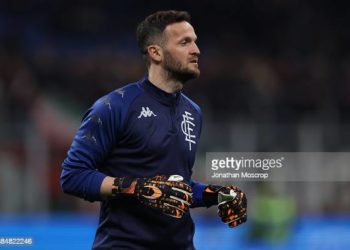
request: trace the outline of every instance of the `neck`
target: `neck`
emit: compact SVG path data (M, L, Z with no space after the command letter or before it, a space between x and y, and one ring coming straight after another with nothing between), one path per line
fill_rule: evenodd
M180 80L172 79L168 73L162 68L151 65L149 69L148 76L149 81L156 86L164 91L168 93L173 93L178 92L183 89L183 84Z

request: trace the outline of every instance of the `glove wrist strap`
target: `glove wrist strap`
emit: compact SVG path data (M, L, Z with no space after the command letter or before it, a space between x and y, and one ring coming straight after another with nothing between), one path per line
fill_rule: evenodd
M218 192L224 187L217 185L209 185L204 189L203 194L203 201L207 208L208 207L215 205L218 205Z
M129 195L133 195L135 190L136 182L137 184L137 179L132 178L128 177L124 177L120 178L116 177L112 186L112 195L115 196L122 194Z

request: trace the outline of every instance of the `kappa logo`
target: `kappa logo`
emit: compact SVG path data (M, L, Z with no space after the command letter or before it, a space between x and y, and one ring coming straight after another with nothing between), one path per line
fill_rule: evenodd
M182 115L183 119L183 120L181 123L181 129L185 136L185 142L186 140L189 144L189 149L191 152L191 144L196 144L196 141L194 140L196 137L193 133L192 135L193 129L195 126L194 122L193 124L194 119L191 113L187 111L184 112L186 113Z
M142 107L142 110L139 116L138 117L139 120L141 117L149 117L153 116L156 117L156 113L155 115L154 112L149 109L149 107Z

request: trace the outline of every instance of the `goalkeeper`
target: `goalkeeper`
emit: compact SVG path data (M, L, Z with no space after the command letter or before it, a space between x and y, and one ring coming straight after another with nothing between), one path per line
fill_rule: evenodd
M188 80L199 77L200 73L198 62L200 52L196 43L196 34L190 23L190 16L186 11L160 11L149 16L137 26L137 38L139 47L147 65L148 73L143 79L116 90L97 100L85 114L62 166L61 185L64 192L91 201L101 201L99 222L92 249L194 249L193 243L194 225L188 209L203 206L209 207L214 205L218 207L218 213L223 222L233 227L245 222L247 217L247 201L244 193L235 186L218 186L208 185L191 180L192 170L201 131L201 112L199 107L181 92L184 85Z

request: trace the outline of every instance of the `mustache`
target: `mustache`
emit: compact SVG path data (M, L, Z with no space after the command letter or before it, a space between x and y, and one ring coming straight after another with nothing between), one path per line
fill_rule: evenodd
M188 60L191 62L198 62L199 60L199 56L193 56Z

